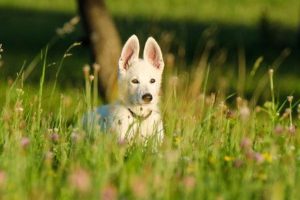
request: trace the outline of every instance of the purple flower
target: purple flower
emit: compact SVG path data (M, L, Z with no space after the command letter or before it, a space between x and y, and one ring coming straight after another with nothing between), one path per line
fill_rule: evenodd
M189 191L193 190L195 188L196 184L196 178L193 176L186 176L185 178L184 176L183 183L184 187Z
M69 181L70 185L76 189L77 190L81 192L87 192L90 188L91 184L90 177L89 173L85 170L81 168L74 170L69 177Z
M59 134L57 133L53 133L48 137L50 137L50 141L51 140L54 142L58 142L59 140Z
M246 137L242 139L240 145L241 149L247 151L251 148L252 142L249 138Z
M275 126L274 130L273 130L276 135L280 135L284 132L284 128L280 125L279 124Z
M134 194L135 198L142 199L142 198L146 198L147 196L148 190L147 192L148 187L147 187L145 178L143 177L134 177L131 181L131 185L130 183L132 193Z
M26 148L28 147L30 143L30 139L27 137L22 137L21 140L20 145L21 143L21 147L25 149Z
M296 132L296 126L294 125L290 125L287 129L290 134L295 134Z
M260 164L264 162L264 158L262 154L258 153L255 153L254 156L255 161L259 164Z
M118 195L117 193L117 189L114 185L110 184L109 184L105 186L104 186L101 192L101 199L106 200L116 200Z
M0 170L0 187L1 187L5 184L6 180L6 173L4 171Z

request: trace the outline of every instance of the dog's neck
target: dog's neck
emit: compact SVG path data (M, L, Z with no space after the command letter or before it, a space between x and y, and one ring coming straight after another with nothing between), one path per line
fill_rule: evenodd
M147 118L154 112L159 112L159 110L158 103L153 103L141 105L136 104L132 104L131 102L126 99L122 98L119 98L119 104L120 104L127 108L130 113L133 117L135 116L143 118Z
M157 110L157 106L155 105L125 105L133 117L136 118L146 119L147 118L151 115L153 111Z
M150 111L149 112L147 115L139 115L131 110L129 107L128 110L133 118L140 120L138 121L143 121L150 117L152 113L152 110Z

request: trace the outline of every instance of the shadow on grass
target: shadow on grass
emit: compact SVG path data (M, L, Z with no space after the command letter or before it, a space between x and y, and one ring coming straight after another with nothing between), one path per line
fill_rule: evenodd
M203 23L191 20L163 20L157 21L152 19L115 17L116 24L121 34L123 42L133 33L137 34L143 43L150 34L159 39L165 51L172 52L176 58L181 56L185 63L190 64L198 60L207 42L210 41L212 45L212 55L225 49L226 51L226 62L233 63L237 62L236 54L239 48L243 48L246 53L247 62L252 65L257 57L264 55L266 63L271 64L274 59L286 48L291 49L291 54L281 68L285 73L297 71L297 67L300 62L297 56L299 53L299 47L297 41L297 30L286 28L277 24L271 23L266 16L263 16L260 22L255 26L248 26L231 24ZM13 76L20 68L25 60L30 61L50 40L55 34L56 29L61 26L73 16L69 14L54 12L27 10L1 7L0 10L0 20L1 24L0 41L4 46L3 59L6 65L1 69L3 77ZM85 44L83 48L79 48L73 51L74 56L66 62L61 72L62 79L68 81L76 82L81 74L81 68L83 64L89 62L88 51ZM67 47L75 41L82 40L84 35L82 29L78 28L75 32L62 39L51 49L49 58L51 58L49 62L56 61L62 56ZM39 80L33 76L33 80Z

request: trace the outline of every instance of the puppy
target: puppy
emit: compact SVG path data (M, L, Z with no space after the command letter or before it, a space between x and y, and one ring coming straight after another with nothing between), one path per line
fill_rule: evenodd
M105 105L96 109L96 114L100 116L98 121L102 131L116 133L119 140L122 141L130 141L135 138L140 139L143 141L152 138L159 142L163 141L164 133L163 124L159 108L158 106L162 75L164 67L164 63L161 50L154 38L150 37L146 41L143 54L143 59L139 59L139 52L140 48L138 39L136 35L132 35L127 41L124 46L119 60L118 73L119 97L119 101L113 104Z

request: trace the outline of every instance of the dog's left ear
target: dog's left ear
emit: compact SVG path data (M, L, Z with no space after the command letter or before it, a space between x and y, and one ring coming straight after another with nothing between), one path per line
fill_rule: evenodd
M161 50L158 44L153 37L149 37L146 42L143 55L144 60L145 60L151 64L156 68L162 71L164 67L164 63Z
M122 50L120 59L119 60L119 70L122 72L127 71L129 67L134 61L138 60L139 52L139 43L138 39L136 35L132 35L127 41L124 46Z

